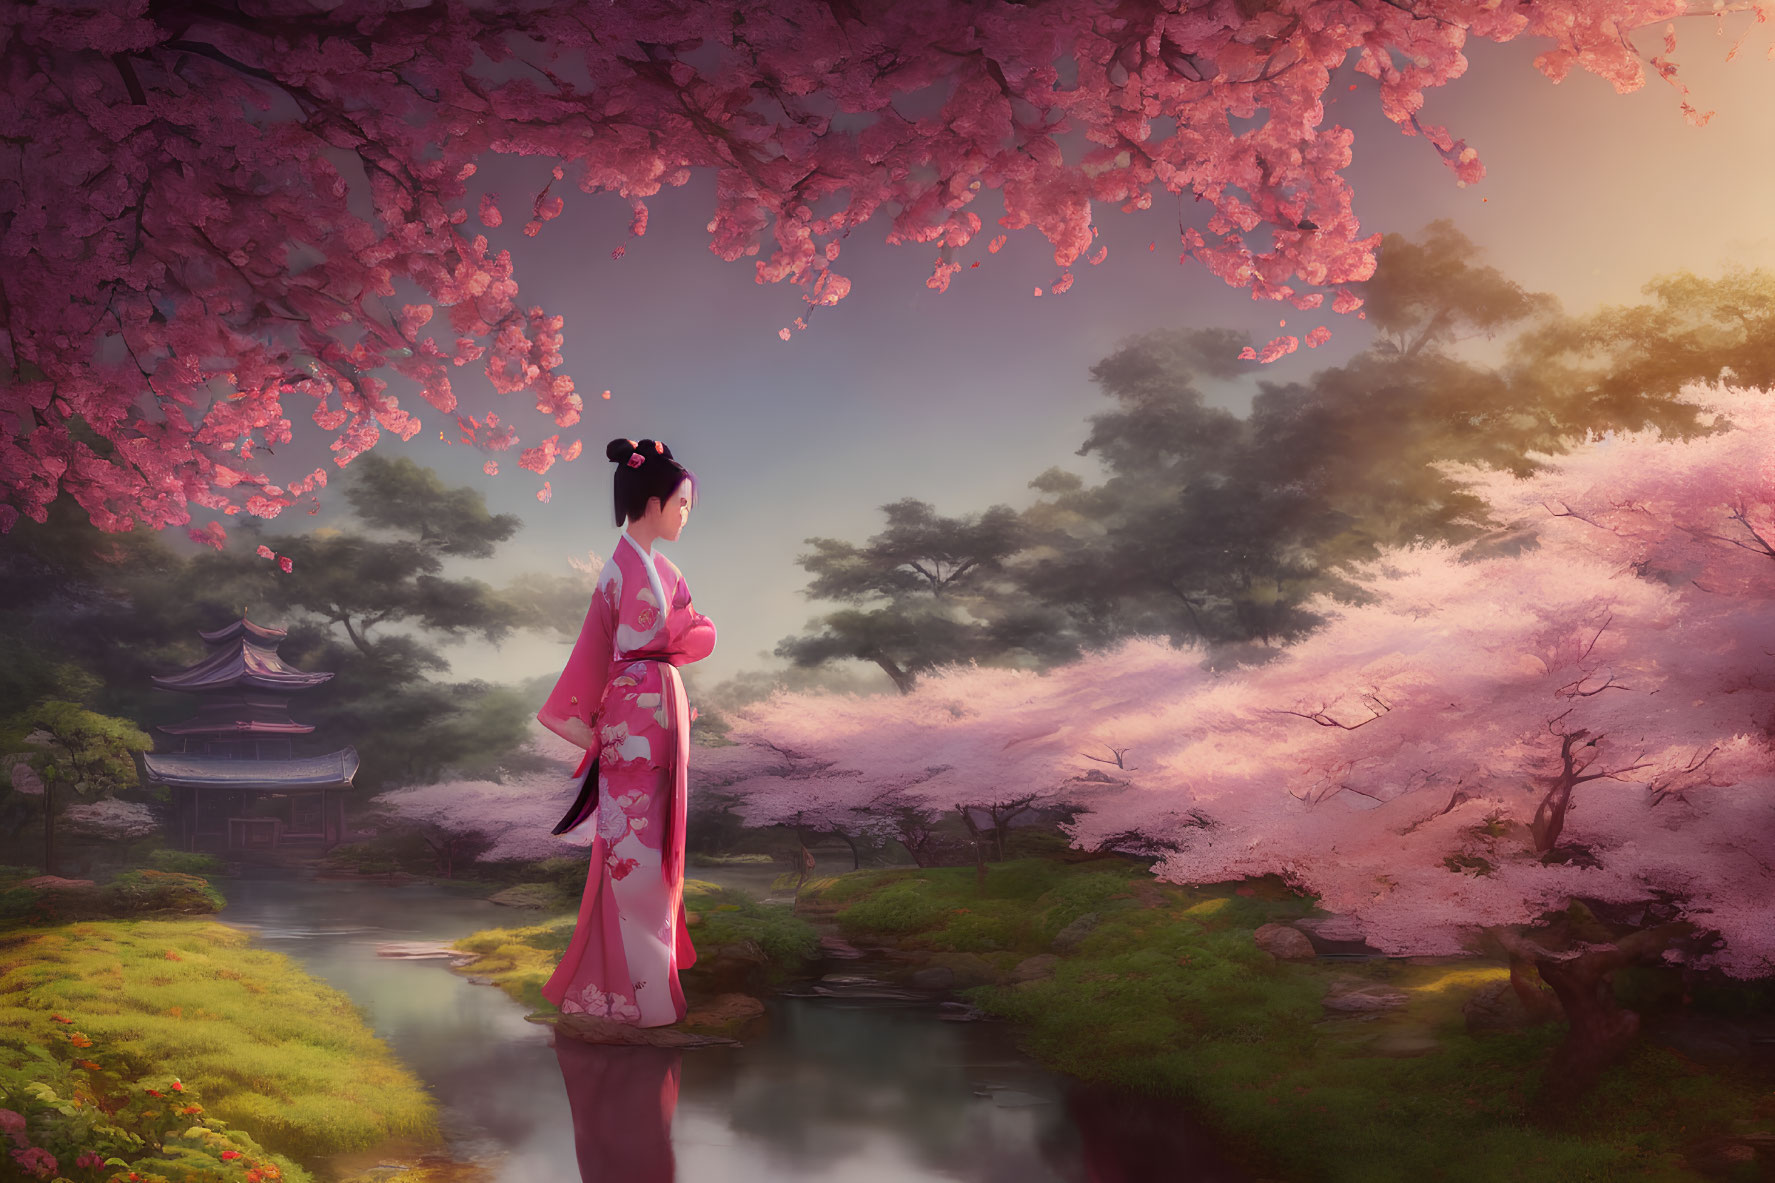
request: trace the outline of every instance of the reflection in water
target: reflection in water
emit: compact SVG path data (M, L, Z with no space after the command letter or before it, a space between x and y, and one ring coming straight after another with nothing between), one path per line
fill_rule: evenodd
M452 972L441 962L377 957L377 945L401 941L447 941L479 929L531 922L531 916L427 885L386 886L297 879L224 880L225 921L253 926L262 946L290 954L361 1006L369 1023L434 1094L451 1154L487 1164L493 1183L673 1180L689 1183L954 1183L1110 1183L1161 1178L1186 1183L1230 1183L1250 1176L1224 1169L1174 1105L1137 1105L1081 1090L1020 1056L1004 1024L941 1022L928 1007L864 1004L855 999L767 999L767 1021L743 1046L690 1050L587 1046L532 1022L501 992Z
M674 1183L675 1166L671 1135L672 1120L678 1097L682 1053L679 1049L638 1046L595 1046L562 1036L555 1041L555 1049L573 1118L573 1133L579 1170L584 1183Z

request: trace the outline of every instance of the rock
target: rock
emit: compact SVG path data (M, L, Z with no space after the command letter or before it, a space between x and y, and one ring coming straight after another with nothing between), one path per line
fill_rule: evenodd
M643 1028L620 1022L607 1017L576 1013L541 1017L535 1021L552 1022L558 1037L564 1035L588 1043L607 1045L638 1045L685 1048L720 1045L735 1046L737 1041L728 1037L690 1032L670 1026Z
M502 890L488 897L490 903L503 906L523 908L544 908L553 906L557 902L558 894L551 884L520 884Z
M690 1010L681 1025L688 1028L721 1028L740 1023L762 1016L766 1009L762 1000L747 994L727 992Z
M1357 978L1339 978L1331 983L1321 1003L1325 1009L1342 1013L1371 1012L1397 1008L1409 1001L1409 996L1405 992L1381 983Z
M842 908L842 904L823 902L809 896L798 895L793 905L793 913L797 916L813 921L835 918Z
M991 1088L990 1092L994 1105L1005 1108L1020 1108L1055 1104L1055 1099L1034 1094L1021 1090L1006 1088Z
M1259 948L1280 960L1306 960L1317 956L1311 941L1304 932L1289 925L1272 923L1261 926L1254 932L1254 939Z
M1010 975L1010 981L1014 984L1044 980L1052 976L1061 959L1057 954L1045 953L1025 958L1014 967Z
M1102 915L1096 912L1087 912L1076 918L1061 929L1052 940L1051 947L1056 953L1072 953L1092 931L1101 923Z
M744 940L699 951L696 964L682 971L681 979L694 983L701 992L712 995L734 992L751 992L763 986L769 965L769 957L755 941Z
M939 1019L947 1021L968 1022L981 1020L985 1018L984 1012L969 1004L957 1001L944 1001L940 1007Z
M863 953L852 945L836 936L828 934L820 937L819 942L820 953L824 956L836 959L857 959L862 957Z
M1331 916L1299 919L1293 922L1293 926L1313 936L1332 942L1363 941L1364 933L1351 917L1335 915Z
M947 990L955 985L955 973L948 966L927 966L913 972L910 981L915 988L927 990Z
M412 959L448 959L454 965L465 965L477 959L481 955L456 949L438 942L410 941L406 942L389 942L376 945L376 954L380 957Z
M1468 1030L1473 1032L1523 1029L1552 1016L1558 1002L1547 992L1548 1007L1540 1013L1531 1013L1509 981L1504 980L1486 984L1464 1001L1462 1008Z

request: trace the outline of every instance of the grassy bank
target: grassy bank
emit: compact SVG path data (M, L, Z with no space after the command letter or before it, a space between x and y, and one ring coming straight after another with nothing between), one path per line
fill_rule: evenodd
M0 1104L23 1116L35 1144L58 1156L61 1175L80 1181L128 1177L131 1168L143 1179L308 1179L293 1160L375 1145L391 1137L435 1139L436 1111L421 1084L375 1037L348 997L309 976L290 957L250 947L250 935L207 919L93 920L0 935ZM129 1131L154 1133L149 1146L130 1149ZM74 1165L86 1153L113 1160L113 1166ZM164 1154L150 1153L163 1134Z
M784 978L814 954L818 939L814 929L785 906L760 904L744 894L691 878L686 881L684 899L692 941L698 951L699 965L683 975L686 992L695 992L697 971L715 962L725 950L744 950L757 968L759 985ZM563 909L529 925L479 931L454 943L454 948L480 955L460 972L488 979L532 1012L553 1013L556 1008L541 995L541 987L554 970L572 937L576 912Z
M1775 1129L1775 1096L1749 1079L1704 1068L1648 1040L1557 1127L1538 1120L1533 1104L1542 1066L1564 1033L1562 1024L1485 1034L1469 1033L1460 1008L1477 987L1508 976L1502 965L1471 961L1447 964L1279 962L1254 945L1257 926L1308 916L1312 905L1273 884L1187 889L1158 885L1141 866L1115 861L1076 864L1028 858L991 866L982 891L971 868L864 871L808 885L803 906L832 908L847 937L921 949L986 981L961 992L978 1006L1019 1023L1025 1048L1048 1066L1082 1078L1183 1099L1232 1139L1261 1173L1302 1181L1656 1180L1763 1179L1753 1161L1704 1176L1692 1166L1697 1143ZM1367 978L1405 993L1405 1006L1368 1021L1329 1016L1321 1002L1333 978ZM1011 985L1014 966L1053 949L1057 937L1064 949L1047 976Z

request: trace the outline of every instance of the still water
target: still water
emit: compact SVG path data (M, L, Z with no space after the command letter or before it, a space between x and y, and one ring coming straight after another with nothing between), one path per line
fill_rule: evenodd
M523 1009L494 987L473 984L440 961L378 957L377 945L399 941L451 941L479 929L526 923L534 915L420 884L393 886L308 879L291 873L224 881L228 905L217 919L254 930L263 947L288 954L363 1007L374 1030L430 1089L453 1157L484 1163L497 1183L612 1179L627 1183L798 1183L811 1180L877 1183L959 1180L968 1183L1111 1183L1147 1179L1232 1183L1249 1177L1228 1165L1185 1113L1081 1087L1023 1058L1003 1023L941 1021L933 1007L808 998L767 998L768 1029L740 1046L682 1050L587 1045L564 1037L556 1048L549 1027L524 1021Z

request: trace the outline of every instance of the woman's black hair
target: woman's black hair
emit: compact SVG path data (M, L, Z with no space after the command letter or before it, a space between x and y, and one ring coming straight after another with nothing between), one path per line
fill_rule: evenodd
M617 464L614 478L613 501L616 523L620 528L626 521L638 519L646 513L650 499L657 499L663 507L682 482L690 481L690 503L695 505L697 484L695 475L672 457L671 449L661 442L648 439L634 440L620 438L611 440L606 449L607 458ZM630 463L633 456L642 457L638 463Z

